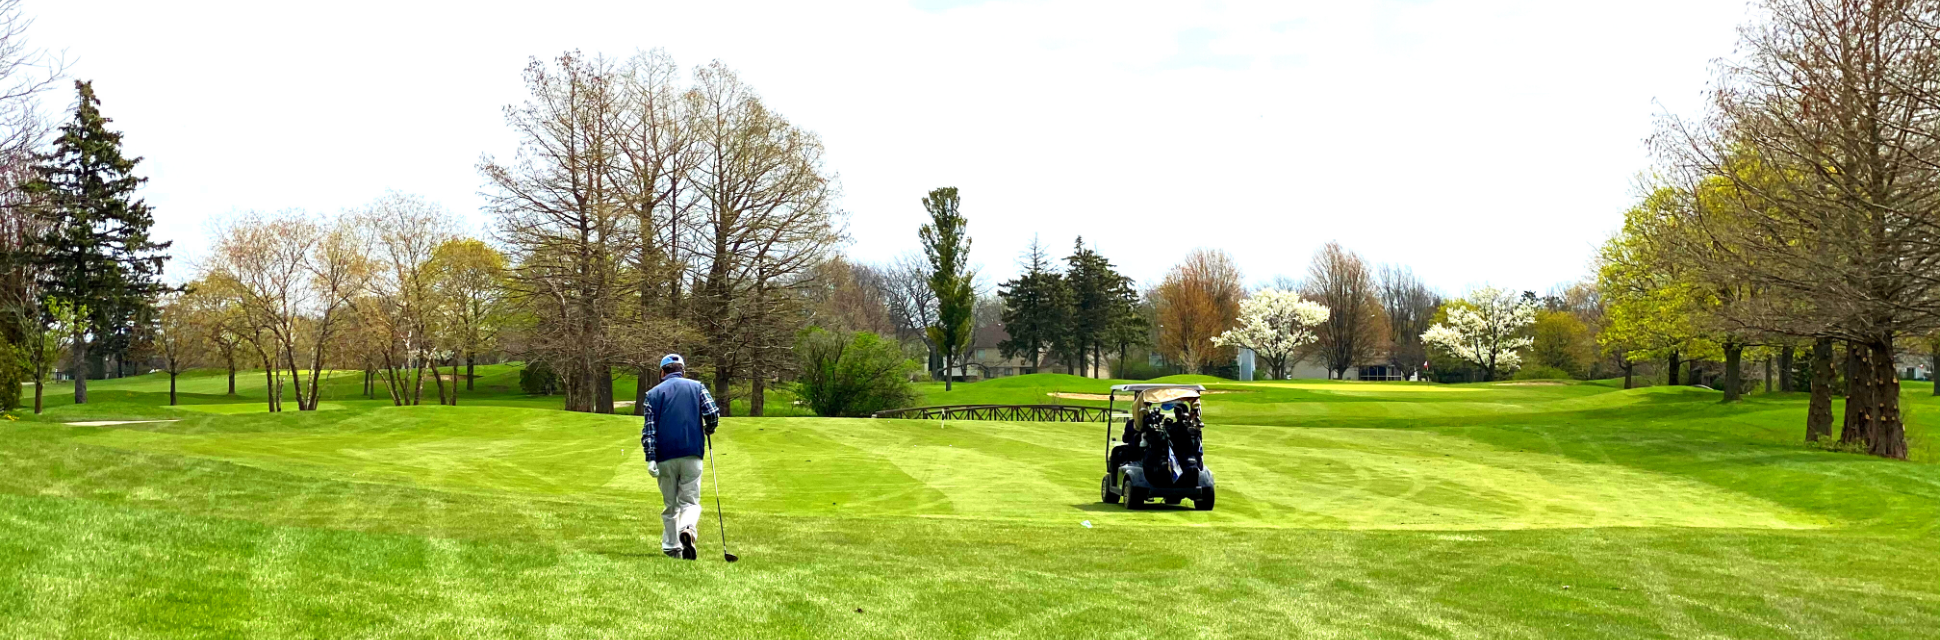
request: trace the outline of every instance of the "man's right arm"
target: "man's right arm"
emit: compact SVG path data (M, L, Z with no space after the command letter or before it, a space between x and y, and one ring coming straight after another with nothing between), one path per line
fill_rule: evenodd
M700 389L702 403L701 412L704 433L710 435L714 433L718 426L720 412L710 392L703 385Z

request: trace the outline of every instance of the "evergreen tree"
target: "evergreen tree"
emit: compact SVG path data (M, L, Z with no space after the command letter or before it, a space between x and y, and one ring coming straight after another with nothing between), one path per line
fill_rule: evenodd
M1035 369L1047 349L1055 345L1066 328L1070 313L1070 294L1063 275L1054 269L1049 257L1041 244L1034 239L1028 250L1024 263L1025 271L1017 278L1003 283L998 294L1004 303L1001 321L1009 337L998 345L1005 358L1026 358Z
M86 384L92 347L107 341L111 347L125 349L126 342L115 337L129 335L135 321L149 317L156 297L165 289L160 281L169 243L152 241L149 234L153 221L151 209L134 194L147 180L133 173L140 159L122 156L122 134L106 128L111 120L102 116L90 82L76 81L77 99L73 119L61 127L52 152L38 156L32 181L24 185L45 230L38 239L36 260L44 267L43 308L61 304L87 309L87 317L77 318L71 345L76 404L86 403Z
M932 221L919 227L919 236L931 269L929 285L937 300L937 322L926 329L930 338L942 354L946 392L951 388L950 369L969 345L974 333L974 310L976 297L973 285L974 275L968 267L968 254L971 242L966 230L966 219L960 214L958 190L954 187L934 189L922 202Z
M1070 314L1066 332L1059 349L1074 365L1074 373L1086 376L1086 362L1090 363L1091 371L1096 374L1106 346L1122 351L1143 336L1142 319L1134 311L1138 298L1131 279L1118 273L1108 259L1084 246L1081 237L1074 243L1074 253L1066 259L1065 279L1070 293Z

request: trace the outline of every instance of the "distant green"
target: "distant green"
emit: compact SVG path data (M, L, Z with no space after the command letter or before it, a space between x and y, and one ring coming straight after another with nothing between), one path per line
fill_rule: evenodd
M261 377L241 377L243 397L226 397L220 373L183 378L184 407L167 408L165 377L95 382L89 406L51 393L49 414L0 425L0 637L1018 637L1901 638L1931 636L1940 619L1940 465L1934 464L1933 398L1908 388L1905 397L1915 462L1896 462L1802 446L1803 395L1762 395L1725 407L1716 393L1678 386L1623 391L1608 383L1503 383L1453 386L1312 381L1207 384L1207 460L1220 479L1219 509L1135 511L1096 502L1107 429L1103 425L805 418L729 418L716 436L729 533L742 562L723 564L712 532L695 564L665 559L657 549L659 499L640 459L637 418L561 413L560 399L519 395L513 368L490 366L459 407L399 407L360 398L361 374L333 378L323 412L263 414ZM1105 404L1078 395L1105 393L1111 382L1044 374L925 390L921 403ZM101 427L66 426L63 422L123 419L177 420Z

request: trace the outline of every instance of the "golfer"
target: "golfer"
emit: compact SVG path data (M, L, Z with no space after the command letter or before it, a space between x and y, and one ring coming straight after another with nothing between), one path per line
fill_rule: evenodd
M647 393L641 442L650 474L657 478L664 502L662 548L666 556L692 560L697 558L696 527L701 514L699 498L707 436L715 432L719 418L719 409L704 384L684 377L684 361L679 354L669 354L661 360L662 381Z

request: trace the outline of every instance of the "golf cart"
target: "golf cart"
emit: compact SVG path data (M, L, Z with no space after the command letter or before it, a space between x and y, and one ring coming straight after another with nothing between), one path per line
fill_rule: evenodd
M1203 465L1203 448L1200 436L1203 425L1199 418L1200 396L1205 388L1195 384L1125 384L1112 387L1108 415L1115 415L1117 395L1130 394L1131 406L1120 437L1114 443L1111 422L1107 421L1106 473L1101 480L1101 502L1117 503L1122 499L1128 509L1144 509L1148 500L1159 499L1170 505L1190 499L1195 509L1205 511L1214 508L1215 495L1213 473Z

